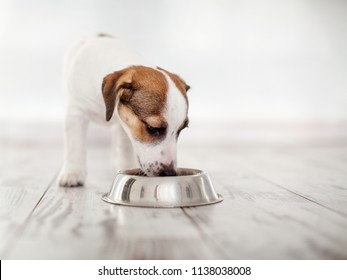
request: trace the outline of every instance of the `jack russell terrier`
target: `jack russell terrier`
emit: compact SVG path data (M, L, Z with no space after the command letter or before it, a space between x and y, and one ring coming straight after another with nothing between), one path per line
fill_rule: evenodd
M188 101L186 92L190 88L180 77L161 68L153 66L132 51L117 38L104 35L99 35L87 39L74 47L68 56L65 65L65 77L68 96L68 101L65 119L65 151L63 168L59 176L59 185L64 186L76 186L85 184L86 172L86 136L89 120L108 124L112 132L112 154L114 169L133 168L136 163L136 157L144 176L172 176L176 174L177 158L177 139L182 129L188 126Z

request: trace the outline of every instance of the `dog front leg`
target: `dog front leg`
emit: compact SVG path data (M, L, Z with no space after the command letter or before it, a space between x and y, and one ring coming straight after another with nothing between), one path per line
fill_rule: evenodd
M66 115L65 124L65 150L63 167L59 176L59 185L68 187L79 186L84 185L86 176L86 137L88 124L88 120L85 119L82 114L74 113L70 112L69 108Z
M112 165L114 172L125 169L133 168L137 167L135 156L132 145L129 138L120 124L116 124L111 127L112 138L111 136L112 142Z

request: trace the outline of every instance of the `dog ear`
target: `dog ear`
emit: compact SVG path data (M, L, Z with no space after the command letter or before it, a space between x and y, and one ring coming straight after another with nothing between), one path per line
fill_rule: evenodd
M187 93L188 89L189 91L191 87L189 85L185 84L186 90ZM184 81L184 83L185 83L185 82Z
M132 94L132 82L129 76L125 74L125 70L121 70L112 73L104 77L102 85L102 93L106 108L106 120L109 121L112 117L118 98L122 100L122 101L126 101L130 99Z

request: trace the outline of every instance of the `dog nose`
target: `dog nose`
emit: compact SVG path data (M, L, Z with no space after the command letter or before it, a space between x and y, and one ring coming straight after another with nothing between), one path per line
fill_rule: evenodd
M160 169L158 173L159 176L175 176L176 174L176 169L173 161L169 164L160 164Z
M159 172L159 176L176 176L176 171L173 169L164 169Z

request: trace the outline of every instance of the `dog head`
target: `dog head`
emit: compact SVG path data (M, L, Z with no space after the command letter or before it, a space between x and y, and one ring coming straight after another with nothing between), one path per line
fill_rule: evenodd
M130 138L142 170L147 176L168 176L176 174L177 160L177 140L181 130L188 126L188 101L186 93L189 87L180 77L165 70L160 68L153 68L141 66L131 66L131 67L109 74L104 78L102 86L102 92L106 107L106 121L110 120L116 108L123 127Z

